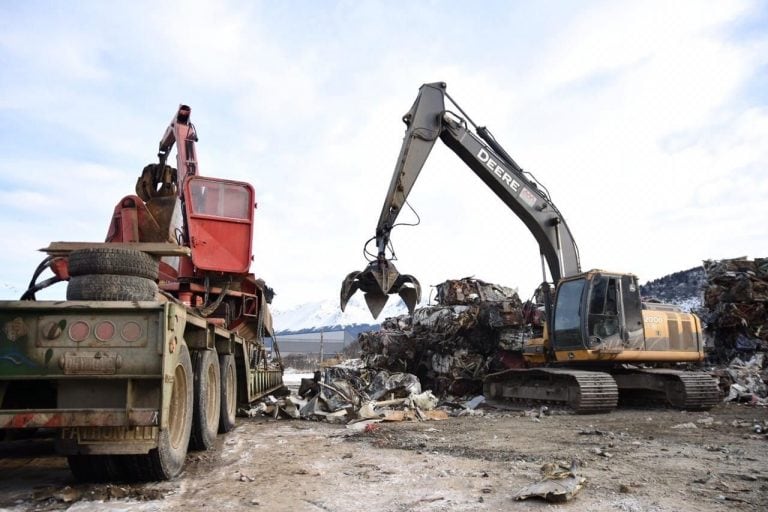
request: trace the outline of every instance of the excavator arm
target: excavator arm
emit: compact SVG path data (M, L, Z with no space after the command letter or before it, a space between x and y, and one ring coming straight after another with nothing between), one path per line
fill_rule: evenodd
M581 272L577 247L564 219L544 190L531 175L521 169L484 127L475 128L475 133L469 129L471 121L447 94L445 83L423 84L412 107L403 119L407 127L400 153L376 228L377 256L364 271L350 273L342 283L341 304L342 311L351 297L358 289L364 292L367 304L376 318L387 301L387 294L399 293L411 313L420 299L420 285L413 276L399 274L386 255L392 229L423 166L438 138L444 142L524 223L537 241L552 278L555 282ZM445 109L446 97L462 113L463 117Z

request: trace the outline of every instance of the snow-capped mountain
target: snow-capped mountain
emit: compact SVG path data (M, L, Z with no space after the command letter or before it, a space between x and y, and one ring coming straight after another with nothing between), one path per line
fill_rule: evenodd
M683 271L679 271L648 282L640 286L641 294L644 298L654 298L666 303L678 305L685 311L696 311L702 307L702 291L707 284L707 279L703 267L699 266Z
M323 330L337 330L350 327L358 327L375 329L383 319L407 313L407 307L397 295L391 296L377 320L373 318L365 303L363 295L358 293L352 297L346 307L344 312L341 311L338 300L330 300L307 303L287 309L273 308L272 313L274 326L278 334L290 332L307 332Z

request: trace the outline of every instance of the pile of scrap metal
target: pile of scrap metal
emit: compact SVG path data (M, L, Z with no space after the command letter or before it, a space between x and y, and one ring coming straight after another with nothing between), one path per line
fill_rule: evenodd
M437 305L416 309L412 318L406 315L385 320L379 332L366 332L359 335L362 358L366 366L373 369L411 373L417 375L423 386L440 395L447 393L458 397L480 392L485 375L508 366L501 362L505 355L521 351L524 340L532 334L525 326L532 317L537 317L539 313L536 308L524 308L515 290L471 278L458 280L449 280L437 286Z
M380 421L427 420L447 419L449 413L442 409L436 409L439 401L430 390L422 392L421 384L415 375L404 373L392 373L385 371L373 371L362 367L361 360L350 360L342 364L315 371L313 378L303 378L297 393L277 398L271 395L249 410L240 410L241 414L249 416L266 415L275 417L344 423L355 428L361 428Z
M765 353L755 353L748 361L737 357L733 359L727 367L714 369L713 374L719 378L721 388L725 393L725 401L744 403L751 405L768 405L768 369L764 369Z
M768 350L768 258L759 258L752 260L745 258L738 258L715 261L704 261L704 267L708 282L704 290L704 318L708 330L714 337L714 357L721 362L726 362L738 355L742 356L758 351Z

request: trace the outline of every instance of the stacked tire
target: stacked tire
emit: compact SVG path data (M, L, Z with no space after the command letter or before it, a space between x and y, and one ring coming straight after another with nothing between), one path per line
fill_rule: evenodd
M67 289L67 300L112 301L153 301L158 290L156 282L159 273L157 260L150 255L141 251L130 249L104 248L99 247L71 251L69 258L69 269L70 279Z

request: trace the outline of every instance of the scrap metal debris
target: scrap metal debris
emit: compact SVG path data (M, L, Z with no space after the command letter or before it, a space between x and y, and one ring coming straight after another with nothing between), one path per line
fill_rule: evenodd
M267 396L249 409L240 411L241 415L252 417L262 415L278 418L301 419L349 424L362 431L370 424L381 422L410 420L415 421L439 420L448 418L448 411L438 409L438 399L430 390L422 391L420 380L413 374L366 369L360 360L350 360L337 365L327 367L315 372L312 378L302 378L298 392L282 397Z
M578 461L574 460L569 467L550 463L542 466L541 470L543 478L537 482L527 486L517 491L513 496L513 500L523 500L535 497L542 498L548 502L561 503L569 501L574 498L586 482L586 478L579 476L576 472L579 467Z
M721 260L706 260L703 264L708 283L704 289L704 319L708 329L714 335L714 355L718 361L725 362L740 354L768 350L768 258L758 258L751 260L744 258Z
M482 389L482 380L486 374L506 368L501 359L507 351L521 351L524 340L531 334L523 327L532 320L534 324L541 320L536 307L525 308L515 290L472 278L449 280L437 286L437 305L416 309L411 317L405 315L384 320L380 331L363 333L358 336L365 366L376 369L410 373L418 376L423 385L439 395L447 393L457 396L476 394Z
M753 405L768 405L768 369L764 368L765 353L756 353L749 359L745 361L738 357L734 358L727 367L715 369L714 374L719 378L720 386L724 392L726 401L746 403Z
M768 349L768 258L758 258L751 260L744 257L724 260L708 260L703 262L707 283L703 290L703 307L700 313L713 342L710 358L721 366L712 372L718 378L726 401L746 403L753 405L768 405L768 369L764 368L765 353Z

